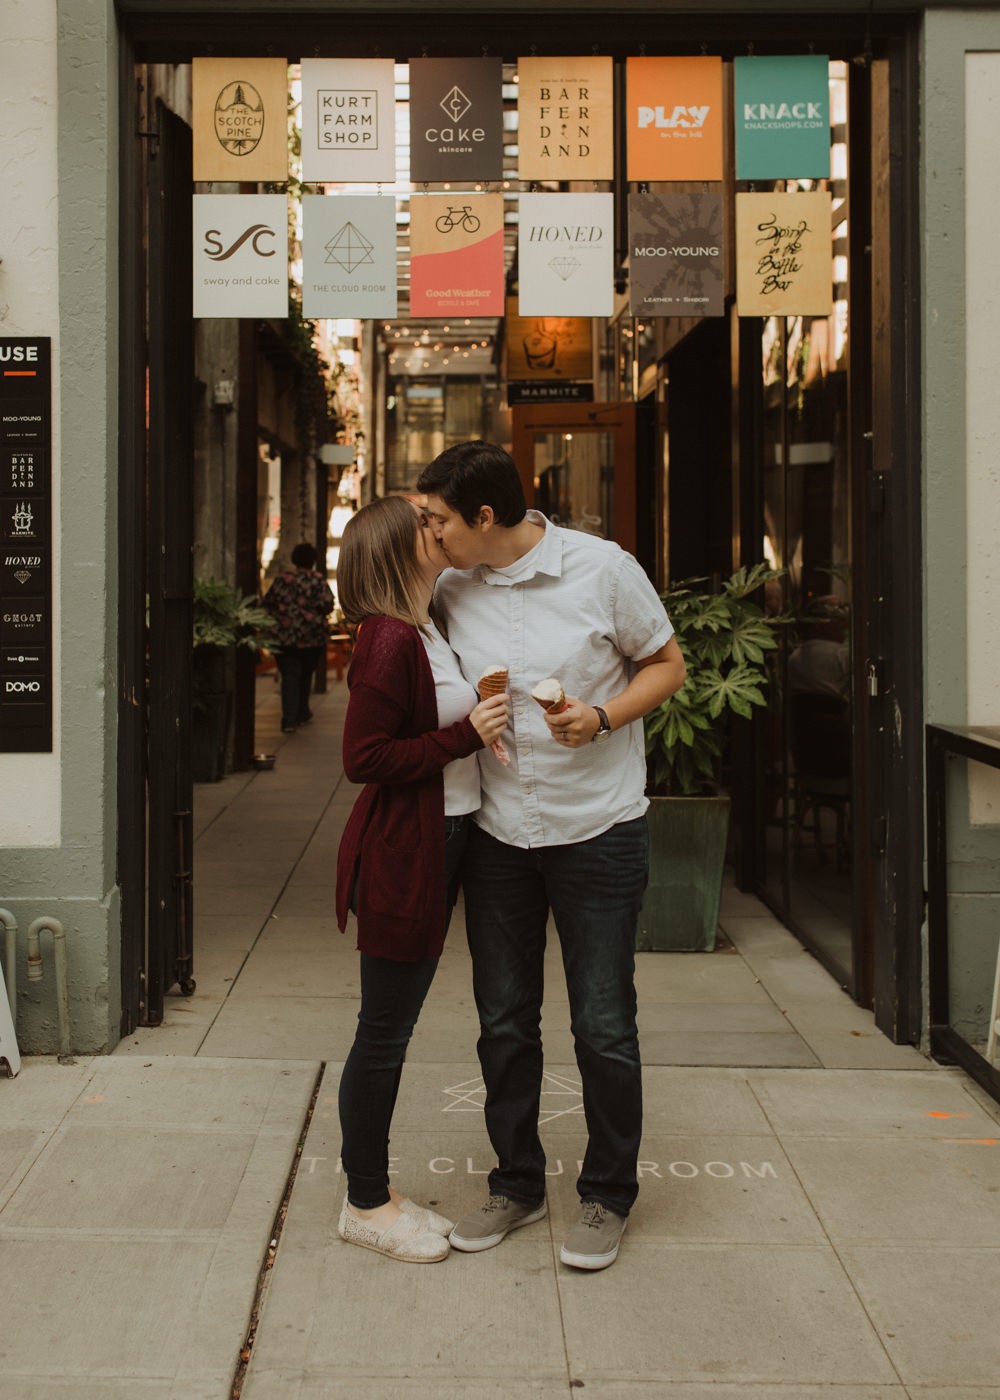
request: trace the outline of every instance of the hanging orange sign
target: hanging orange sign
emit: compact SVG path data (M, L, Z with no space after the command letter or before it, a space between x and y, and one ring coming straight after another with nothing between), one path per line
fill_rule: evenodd
M720 57L630 57L627 61L627 180L632 181L720 181L723 177L723 71Z

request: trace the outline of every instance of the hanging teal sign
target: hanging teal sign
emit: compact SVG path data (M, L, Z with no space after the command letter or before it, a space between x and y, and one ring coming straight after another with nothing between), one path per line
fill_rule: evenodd
M741 180L766 180L788 178L830 178L829 60L823 54L738 58L734 61L735 93L736 179Z

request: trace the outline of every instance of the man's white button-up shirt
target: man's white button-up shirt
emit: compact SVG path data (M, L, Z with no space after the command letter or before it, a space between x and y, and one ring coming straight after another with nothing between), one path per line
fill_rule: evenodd
M554 525L538 512L528 511L528 518L544 526L545 534L532 550L508 568L449 569L439 577L435 599L463 672L473 684L488 666L507 664L512 724L503 737L512 762L505 768L488 749L479 754L483 804L475 819L484 830L503 842L525 848L567 844L590 839L617 824L641 816L649 805L644 793L646 775L642 720L637 720L613 732L606 742L564 749L554 740L530 691L542 678L557 677L566 694L597 706L623 691L636 671L632 663L650 656L666 644L674 632L658 595L637 561L613 542Z

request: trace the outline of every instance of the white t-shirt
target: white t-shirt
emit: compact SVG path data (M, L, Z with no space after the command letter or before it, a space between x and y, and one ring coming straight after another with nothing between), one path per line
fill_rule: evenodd
M456 656L433 622L421 633L431 667L435 685L439 727L443 728L466 717L479 701L474 688L462 675ZM445 816L459 816L477 811L480 806L480 779L476 754L448 762L443 771Z

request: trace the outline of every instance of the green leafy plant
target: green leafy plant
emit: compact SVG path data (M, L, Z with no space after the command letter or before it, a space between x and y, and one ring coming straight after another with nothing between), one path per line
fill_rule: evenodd
M194 611L193 642L195 647L208 646L220 647L243 646L255 651L274 637L274 623L270 614L258 604L252 596L244 595L227 583L216 579L196 579L194 583Z
M755 707L765 706L768 680L767 654L777 648L776 631L789 620L786 614L768 615L753 598L765 584L779 578L784 573L760 563L749 569L741 567L713 594L698 587L705 579L687 579L672 585L661 597L672 622L688 670L685 686L645 717L645 744L651 789L675 795L697 795L713 785L717 787L731 716L749 719Z

